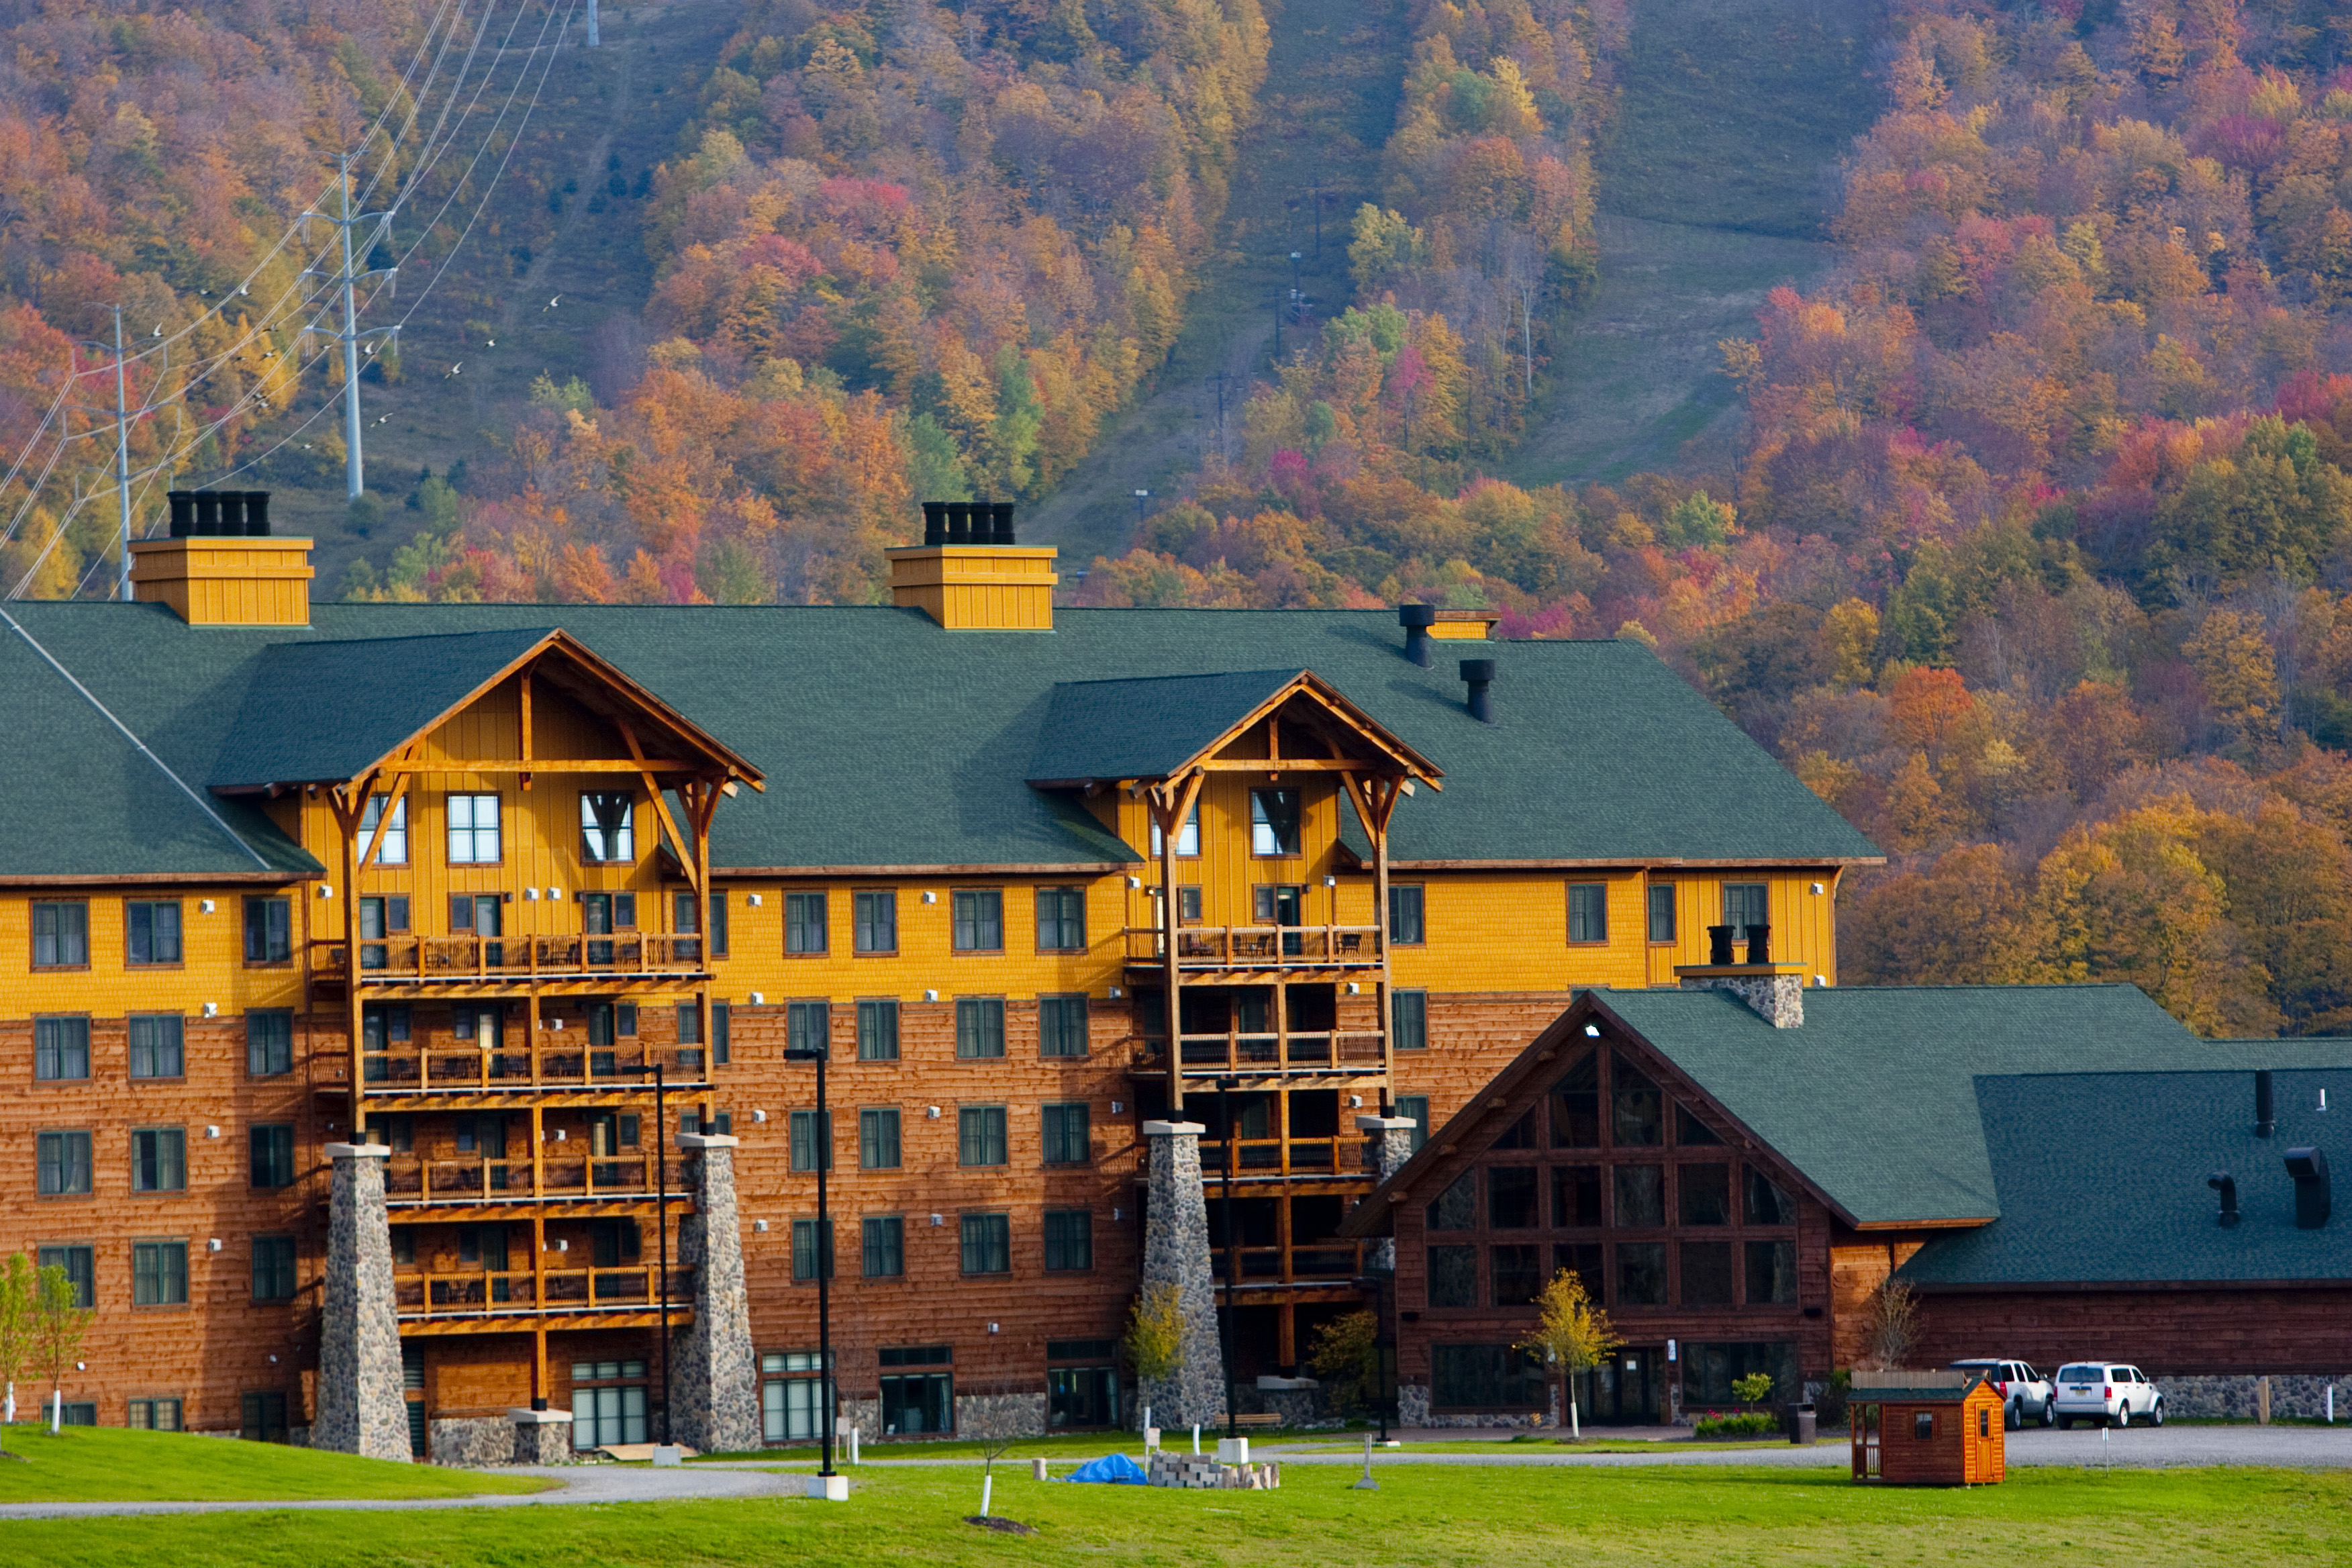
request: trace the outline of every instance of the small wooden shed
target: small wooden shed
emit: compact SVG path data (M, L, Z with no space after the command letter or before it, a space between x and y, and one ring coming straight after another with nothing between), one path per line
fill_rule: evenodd
M1848 1394L1852 1450L1852 1475L1854 1481L1905 1485L1974 1486L1999 1483L2005 1474L2005 1429L2000 1396L1980 1374L1955 1370L1898 1371L1853 1373Z

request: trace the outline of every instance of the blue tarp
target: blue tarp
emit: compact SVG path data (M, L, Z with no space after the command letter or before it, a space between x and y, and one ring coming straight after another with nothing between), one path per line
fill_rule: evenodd
M1146 1473L1124 1454L1115 1453L1088 1462L1067 1477L1055 1479L1075 1482L1143 1485L1148 1483Z

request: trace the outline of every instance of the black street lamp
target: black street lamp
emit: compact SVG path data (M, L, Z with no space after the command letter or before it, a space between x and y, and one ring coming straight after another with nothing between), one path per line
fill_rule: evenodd
M1149 489L1137 488L1132 492L1137 507L1138 527L1140 528L1145 521L1147 504L1152 493Z
M672 1442L670 1329L670 1279L667 1207L667 1124L666 1114L666 1088L663 1065L656 1063L650 1066L624 1067L614 1069L618 1075L653 1077L656 1104L656 1124L654 1141L657 1205L659 1346L661 1375L661 1433L665 1446Z
M833 1255L827 1193L827 1173L832 1149L825 1083L826 1050L796 1047L782 1053L788 1062L814 1062L816 1069L816 1126L818 1147L815 1152L818 1239L817 1273L822 1404L820 1478L834 1478L834 1436L838 1413L829 1332L829 1283Z
M1226 1247L1226 1279L1221 1300L1221 1347L1228 1419L1228 1438L1237 1438L1238 1431L1234 1394L1233 1294L1239 1270L1237 1239L1233 1204L1233 1184L1235 1155L1233 1118L1228 1095L1238 1080L1228 1076L1216 1079L1217 1099L1224 1146L1223 1152L1221 1205Z
M1386 1343L1386 1318L1383 1309L1383 1292L1390 1280L1376 1273L1370 1273L1351 1279L1353 1289L1372 1293L1375 1321L1375 1374L1374 1401L1378 1408L1380 1426L1380 1442L1384 1446L1389 1441L1390 1397L1392 1382L1389 1374L1388 1350Z

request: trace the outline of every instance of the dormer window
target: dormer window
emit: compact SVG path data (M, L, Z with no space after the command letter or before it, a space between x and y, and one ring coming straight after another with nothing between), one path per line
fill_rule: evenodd
M584 792L580 799L583 860L589 862L630 862L635 859L632 816L635 797L628 792Z

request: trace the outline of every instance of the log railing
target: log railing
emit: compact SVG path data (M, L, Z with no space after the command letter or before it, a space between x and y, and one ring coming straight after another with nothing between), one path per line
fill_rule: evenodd
M362 1051L362 1089L369 1094L411 1094L435 1091L521 1092L543 1087L653 1090L649 1067L662 1065L671 1089L697 1087L707 1081L707 1057L700 1047L595 1047L586 1044L581 1031L561 1031L567 1043L484 1049L473 1041L458 1039L446 1046L399 1042L385 1050ZM341 1081L348 1073L349 1052L338 1043L312 1051L312 1076L315 1081Z
M608 935L425 936L397 935L359 942L361 985L525 982L611 976L696 976L706 971L703 938L698 934L620 932ZM347 977L350 944L338 939L310 942L312 973L322 980L341 981Z
M1309 925L1253 925L1249 926L1184 926L1178 932L1177 962L1180 971L1326 969L1378 967L1384 960L1384 936L1379 926ZM1131 963L1165 963L1164 933L1157 927L1128 927L1122 932L1127 961Z
M423 1270L396 1272L394 1282L395 1314L402 1322L439 1318L646 1310L658 1304L657 1269L649 1263L543 1270ZM670 1295L673 1313L690 1310L694 1283L691 1270L671 1270Z
M1205 1078L1237 1074L1253 1077L1325 1075L1353 1070L1375 1075L1383 1069L1382 1036L1377 1031L1292 1032L1285 1035L1228 1031L1221 1033L1186 1033L1181 1037L1181 1065L1186 1076ZM1133 1066L1139 1070L1164 1072L1167 1067L1165 1037L1144 1037L1139 1041Z
M651 1198L658 1192L653 1160L641 1154L607 1157L568 1152L561 1155L498 1159L437 1159L395 1154L386 1163L385 1185L387 1201L395 1206L446 1204L458 1205L536 1199L590 1201L607 1198ZM687 1191L687 1162L669 1161L667 1167L667 1189L674 1202Z

